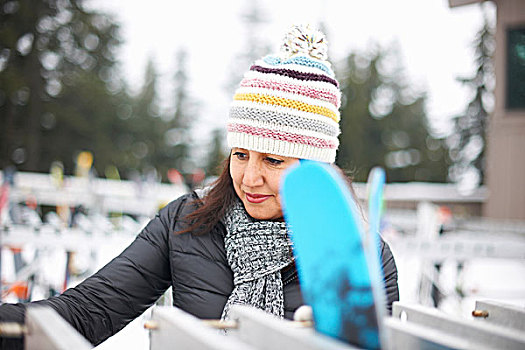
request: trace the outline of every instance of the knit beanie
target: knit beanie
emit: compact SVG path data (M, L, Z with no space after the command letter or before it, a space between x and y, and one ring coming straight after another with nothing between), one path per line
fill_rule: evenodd
M231 106L227 128L227 136L228 146L277 155L334 163L339 142L337 136L340 132L339 123L340 92L338 83L330 64L327 60L327 44L323 33L308 26L292 26L285 36L280 53L268 55L256 61L246 73L235 93Z

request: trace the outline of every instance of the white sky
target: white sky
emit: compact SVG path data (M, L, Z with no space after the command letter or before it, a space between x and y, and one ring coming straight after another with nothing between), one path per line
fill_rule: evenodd
M445 125L448 118L462 111L468 102L468 92L455 80L457 76L469 75L473 72L472 41L482 22L482 14L479 4L450 9L447 0L283 0L259 0L259 4L269 20L265 34L274 51L278 49L282 36L292 23L311 23L316 25L323 19L330 39L330 60L335 63L354 50L362 50L374 41L386 46L395 41L400 47L406 70L415 86L426 89L428 93L427 111L436 126ZM230 98L225 91L234 58L244 47L243 25L239 17L249 2L241 0L164 1L160 0L90 0L90 5L114 14L122 26L121 34L124 40L120 56L125 77L132 87L140 86L148 56L153 58L161 74L159 89L165 105L169 103L172 75L175 68L175 53L179 47L185 47L189 54L189 75L192 93L203 105L200 110L201 120L196 124L194 135L197 140L205 141L211 128L225 126ZM249 67L239 67L243 72Z

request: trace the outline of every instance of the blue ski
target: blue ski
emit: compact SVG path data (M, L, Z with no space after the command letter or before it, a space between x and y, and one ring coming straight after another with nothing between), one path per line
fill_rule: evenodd
M362 215L349 190L348 185L336 169L327 164L311 161L301 161L299 165L288 171L281 185L281 193L285 218L290 228L302 292L306 303L312 307L315 327L317 331L357 346L372 349L380 349L379 325L373 285L379 285L382 281L377 281L380 271L370 271L379 267L379 263L369 263L370 258L363 244L366 237L364 232Z

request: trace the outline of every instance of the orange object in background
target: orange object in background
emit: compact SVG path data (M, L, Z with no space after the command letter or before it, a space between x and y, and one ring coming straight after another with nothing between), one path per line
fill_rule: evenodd
M15 294L19 300L28 300L29 296L29 292L28 283L24 281L18 281L11 284L5 293L5 295L11 294Z
M8 247L13 254L20 253L22 252L22 248L10 246L8 246Z
M83 177L86 178L89 176L89 172L93 164L93 154L88 151L84 151L79 153L76 160L76 164L75 175L79 177Z
M36 196L32 194L31 194L26 197L25 203L27 207L33 210L37 210L36 209L38 205Z
M179 171L173 168L170 168L167 172L167 176L169 181L174 184L182 184L184 181L183 177Z
M438 220L441 224L448 224L452 220L453 216L451 209L448 207L443 205L439 207L437 212Z
M9 194L9 184L6 182L0 186L0 215L2 212L3 208L7 206L8 202Z

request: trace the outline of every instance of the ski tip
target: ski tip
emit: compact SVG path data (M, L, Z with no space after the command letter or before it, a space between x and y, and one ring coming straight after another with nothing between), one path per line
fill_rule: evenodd
M344 177L344 174L331 164L309 160L301 160L299 163L287 169L281 182L279 191L281 196L281 202L285 216L287 216L287 209L291 203L300 203L304 204L306 198L316 198L316 201L328 198L339 198L350 206L353 212L358 212L356 200L353 196L350 189L350 185Z
M378 166L372 168L369 174L368 179L368 184L372 184L380 185L385 183L386 179L386 174L383 168Z
M383 168L377 166L373 168L372 168L369 174L367 182L367 193L369 199L373 194L379 190L385 185L386 179L386 174Z
M318 188L321 188L329 183L335 184L345 195L347 198L350 194L347 181L344 178L343 174L330 164L322 162L310 160L301 160L298 164L294 165L287 169L281 181L279 191L282 197L282 199L285 203L287 198L292 198L301 195L306 188L312 189L312 185Z
M341 176L337 172L330 164L322 162L311 160L305 160L301 159L299 163L287 169L284 175L283 181L281 183L281 192L292 182L296 179L303 177L305 173L311 175L314 174L327 174L332 178L340 180Z

